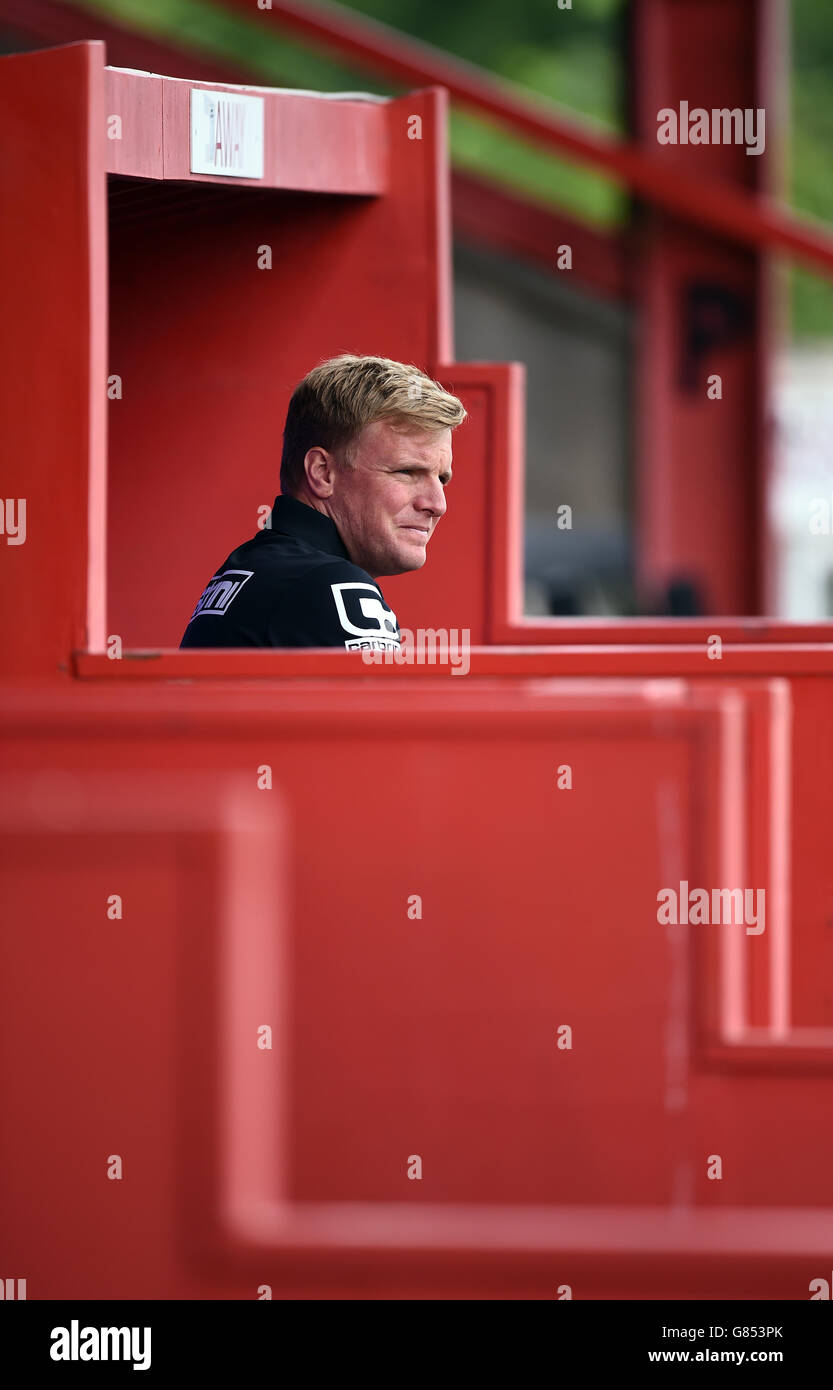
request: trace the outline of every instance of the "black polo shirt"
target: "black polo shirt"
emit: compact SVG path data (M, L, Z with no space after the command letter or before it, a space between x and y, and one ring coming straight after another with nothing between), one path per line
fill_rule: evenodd
M231 553L209 582L199 600L180 644L181 648L284 647L329 647L380 650L400 647L400 635L395 614L389 609L377 584L365 571L351 562L334 521L291 496L278 496L263 529Z

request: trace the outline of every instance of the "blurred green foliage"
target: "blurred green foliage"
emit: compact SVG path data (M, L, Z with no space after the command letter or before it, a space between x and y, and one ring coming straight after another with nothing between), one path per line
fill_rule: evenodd
M572 10L559 10L556 0L344 0L346 6L482 67L548 101L556 103L612 132L624 129L626 0L573 0ZM265 84L335 91L356 90L385 93L395 89L281 36L279 20L268 22L252 0L250 17L206 0L80 0L86 7L146 32L174 36L207 53L223 53L253 69ZM833 0L790 0L791 45L790 124L788 143L788 197L795 209L833 224ZM454 161L545 203L552 203L602 226L616 226L627 214L627 197L608 181L514 137L492 123L456 110L451 121L451 148ZM833 283L794 268L790 272L793 330L797 336L833 335Z
M788 150L788 184L789 200L795 208L833 224L833 0L791 0L792 29L790 131ZM833 282L799 269L790 271L793 333L802 337L833 336Z

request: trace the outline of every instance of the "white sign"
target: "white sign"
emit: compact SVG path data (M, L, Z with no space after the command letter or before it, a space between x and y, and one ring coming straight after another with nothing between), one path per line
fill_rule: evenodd
M191 152L190 167L192 172L262 180L264 171L264 99L259 97L226 92L191 89Z

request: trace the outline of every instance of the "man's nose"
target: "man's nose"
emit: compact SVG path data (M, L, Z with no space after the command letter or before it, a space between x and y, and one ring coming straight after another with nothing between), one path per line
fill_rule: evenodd
M447 506L444 488L438 479L432 479L426 482L416 502L417 509L428 511L440 518L445 512Z

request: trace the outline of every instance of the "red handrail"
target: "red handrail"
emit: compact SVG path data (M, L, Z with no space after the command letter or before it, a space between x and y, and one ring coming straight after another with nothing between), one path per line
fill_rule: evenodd
M653 205L718 235L763 251L780 251L833 276L833 237L825 228L801 219L762 196L748 193L716 180L694 179L669 167L637 145L591 130L541 101L535 101L513 85L421 41L405 36L388 26L321 0L271 0L270 10L258 11L262 20L272 13L282 28L386 78L406 85L443 86L459 104L496 119L549 149L603 172ZM252 15L251 0L220 0L225 7Z
M589 167L596 168L656 206L710 232L760 250L786 253L828 275L833 275L833 238L824 225L801 219L766 198L743 191L716 180L693 179L670 168L632 142L621 141L568 118L549 103L537 102L518 88L419 40L404 36L388 26L320 0L271 0L271 9L256 11L262 21L274 14L282 28L396 83L444 86L459 104L494 118L537 143ZM6 22L65 43L86 34L89 15L69 4L57 6L53 0L0 0L0 14ZM251 0L216 0L227 9L242 12L251 23L253 8ZM143 35L131 35L134 53L154 48ZM100 15L95 26L111 40L117 30ZM192 75L200 76L206 62L195 55ZM229 80L246 82L246 76L231 76L233 63L225 62Z

